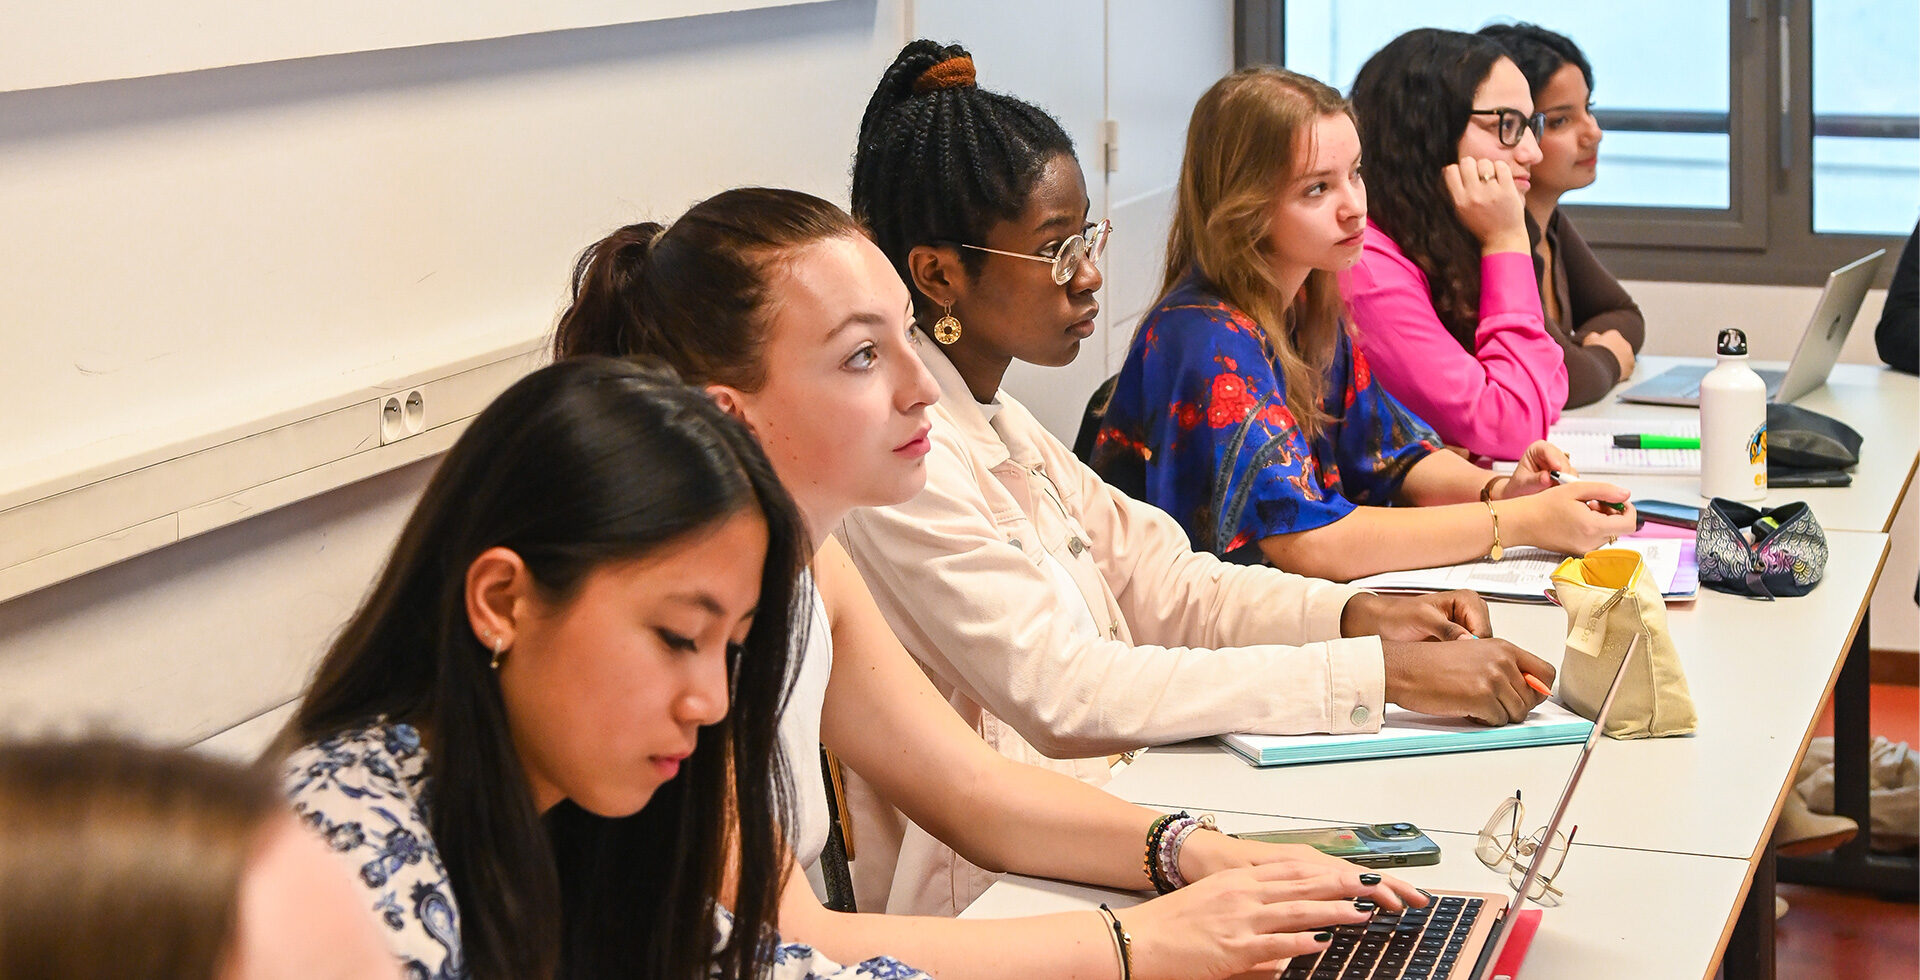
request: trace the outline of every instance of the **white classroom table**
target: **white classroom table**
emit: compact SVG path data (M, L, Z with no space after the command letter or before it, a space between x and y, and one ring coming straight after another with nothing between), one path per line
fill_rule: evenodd
M1916 460L1920 460L1920 378L1877 366L1845 364L1835 366L1827 385L1808 394L1793 404L1843 421L1862 435L1861 460L1853 472L1852 486L1841 488L1772 488L1761 506L1775 506L1800 499L1809 503L1826 531L1847 530L1886 532L1915 473ZM1566 418L1642 418L1664 421L1697 418L1697 409L1632 404L1618 401L1618 393L1675 365L1705 363L1699 359L1648 356L1637 361L1634 377L1594 404L1563 413ZM1630 487L1636 496L1696 505L1703 504L1698 476L1594 475L1599 479ZM1757 362L1755 366L1785 369L1782 362Z
M1703 590L1695 604L1670 604L1670 622L1700 717L1700 732L1689 738L1602 742L1568 813L1581 828L1564 880L1575 900L1547 912L1525 969L1528 975L1562 978L1711 977L1725 954L1729 974L1771 976L1772 827L1817 717L1864 625L1867 605L1888 551L1886 532L1920 461L1920 379L1876 367L1839 364L1826 385L1797 401L1800 406L1843 420L1863 435L1862 458L1850 487L1774 489L1762 506L1806 500L1828 533L1831 552L1824 581L1809 597L1765 603ZM1228 829L1413 821L1440 843L1448 858L1438 867L1405 872L1415 884L1491 890L1497 880L1472 857L1471 840L1498 801L1518 787L1530 803L1529 823L1543 822L1567 775L1577 747L1564 746L1256 770L1211 741L1154 748L1117 775L1109 789L1124 798L1163 809L1214 810ZM1145 897L1011 875L984 894L965 914L972 917L1015 916ZM1565 613L1556 607L1495 603L1495 632L1557 663L1564 651ZM1637 497L1700 504L1698 477L1602 476L1629 487ZM1617 402L1621 386L1597 404L1569 412L1570 417L1677 419L1695 411ZM1647 356L1638 362L1635 383L1690 359ZM1854 663L1852 672L1864 698L1864 663Z
M1522 977L1562 980L1697 980L1714 957L1728 927L1724 910L1739 903L1749 866L1743 860L1591 846L1576 840L1558 880L1568 893L1565 903L1545 911L1525 962ZM1103 901L1120 910L1151 897L1149 893L1127 892L1014 875L1000 880L963 913L962 918L997 918L1091 909ZM1473 834L1429 833L1443 851L1440 865L1390 872L1424 888L1511 893L1503 877L1483 867L1473 855ZM1313 822L1218 811L1221 828L1230 832L1312 826Z
M1821 708L1886 553L1886 535L1834 531L1825 580L1806 598L1766 602L1703 590L1693 604L1669 606L1669 624L1700 719L1695 736L1603 742L1596 748L1568 816L1581 829L1578 840L1597 845L1750 859L1764 843L1798 757ZM1476 833L1499 801L1519 788L1532 816L1542 820L1559 793L1579 746L1569 745L1256 769L1210 739L1149 749L1116 775L1108 791L1133 802L1173 809L1229 810L1297 817L1328 823L1411 822L1427 830ZM1495 632L1557 665L1563 655L1567 616L1559 606L1491 603Z

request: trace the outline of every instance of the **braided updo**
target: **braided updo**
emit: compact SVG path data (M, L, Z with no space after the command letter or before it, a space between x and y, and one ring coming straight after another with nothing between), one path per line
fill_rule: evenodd
M1071 139L1049 114L1028 102L977 87L972 58L962 47L920 39L905 46L883 75L863 115L854 162L851 197L855 215L869 227L876 242L918 300L922 299L906 262L913 246L941 242L980 244L993 224L1018 216L1051 158L1074 153ZM977 273L985 255L964 249L961 260L970 273Z

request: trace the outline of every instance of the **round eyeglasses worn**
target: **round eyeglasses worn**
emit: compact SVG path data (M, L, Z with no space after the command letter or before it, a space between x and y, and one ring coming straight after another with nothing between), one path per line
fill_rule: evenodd
M1084 233L1073 235L1048 252L1033 254L1014 252L963 243L959 247L1005 256L1050 264L1053 283L1064 286L1079 272L1082 262L1097 263L1103 254L1112 229L1112 223L1110 219L1089 227Z
M1517 147L1522 140L1524 132L1531 131L1537 141L1542 137L1546 120L1545 113L1536 112L1529 116L1511 108L1493 109L1471 109L1469 115L1492 115L1498 117L1497 135L1501 144L1506 147Z
M1476 857L1491 870L1505 873L1510 886L1517 888L1524 879L1529 866L1542 848L1546 849L1539 872L1525 897L1542 906L1556 906L1564 897L1564 893L1552 883L1565 861L1570 845L1570 836L1555 832L1551 841L1545 840L1545 827L1536 829L1531 835L1521 837L1520 826L1524 819L1524 807L1517 792L1515 796L1503 800L1480 831L1475 846Z

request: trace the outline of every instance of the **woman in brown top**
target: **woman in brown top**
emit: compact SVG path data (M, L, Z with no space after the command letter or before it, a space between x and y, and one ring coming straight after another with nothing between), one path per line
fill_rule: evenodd
M1630 296L1602 266L1557 204L1564 193L1591 185L1596 176L1597 149L1603 134L1591 111L1592 68L1578 47L1565 36L1530 24L1491 25L1478 32L1500 43L1528 80L1536 110L1546 118L1539 142L1543 159L1531 169L1526 206L1547 329L1561 345L1569 374L1567 408L1593 403L1633 371L1634 357L1644 341L1644 319Z

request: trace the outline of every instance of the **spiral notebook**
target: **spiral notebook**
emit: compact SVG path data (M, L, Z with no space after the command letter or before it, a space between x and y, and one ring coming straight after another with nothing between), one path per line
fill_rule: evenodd
M1492 729L1464 719L1435 717L1388 705L1379 732L1370 734L1314 735L1289 736L1238 734L1218 736L1222 744L1251 764L1258 767L1575 743L1586 739L1594 723L1572 713L1557 702L1548 699L1535 708L1524 721Z
M1697 417L1667 420L1636 418L1623 419L1574 417L1564 418L1549 429L1548 440L1566 452L1570 461L1583 478L1627 474L1698 475L1701 471L1701 455L1699 449L1630 449L1613 445L1614 435L1643 434L1699 437L1700 429Z

